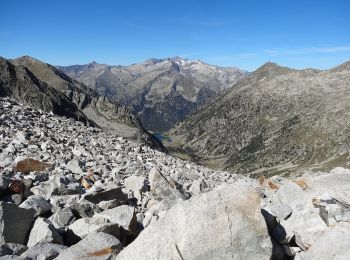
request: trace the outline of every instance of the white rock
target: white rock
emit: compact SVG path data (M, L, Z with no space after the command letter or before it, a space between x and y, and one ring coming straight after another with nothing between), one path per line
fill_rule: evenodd
M260 213L260 201L257 193L252 189L242 182L238 184L226 185L220 186L217 190L203 194L186 201L178 201L176 205L169 210L166 216L153 223L142 232L135 241L123 250L117 257L118 260L127 259L237 259L269 259L271 254L272 247L264 219Z
M62 238L52 224L46 219L42 218L38 218L35 222L33 227L30 233L27 245L29 248L34 246L40 243L48 243L63 244Z

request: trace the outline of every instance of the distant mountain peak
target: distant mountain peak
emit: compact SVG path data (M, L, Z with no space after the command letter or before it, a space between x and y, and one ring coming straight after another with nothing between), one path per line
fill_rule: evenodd
M348 62L345 62L329 70L332 71L350 71L350 61L346 61Z

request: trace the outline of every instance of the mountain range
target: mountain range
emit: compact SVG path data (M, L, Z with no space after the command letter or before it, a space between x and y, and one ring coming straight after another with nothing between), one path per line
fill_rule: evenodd
M208 64L201 61L192 61L178 57L173 58L159 59L151 59L141 63L133 64L129 66L111 66L94 62L85 65L59 66L57 67L69 76L85 84L96 91L101 95L105 96L131 109L140 119L144 127L149 130L156 131L164 131L168 130L212 97L218 93L228 88L246 76L247 72L234 67L221 67Z
M248 76L211 100L205 106L198 110L176 127L167 132L172 142L166 144L171 151L181 156L190 156L193 160L210 167L259 176L263 174L273 175L279 173L297 172L303 169L330 169L336 165L349 167L350 131L350 61L329 70L320 70L310 69L298 70L282 67L274 63L268 62Z

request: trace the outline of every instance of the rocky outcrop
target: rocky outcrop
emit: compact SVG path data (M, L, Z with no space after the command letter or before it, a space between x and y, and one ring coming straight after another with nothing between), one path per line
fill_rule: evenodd
M128 107L138 115L144 127L147 129L155 131L162 131L167 130L183 119L197 108L203 104L217 93L229 87L240 80L245 77L247 73L236 68L232 67L225 68L207 64L200 61L192 61L177 57L165 59L152 59L145 62L128 66L110 66L94 62L86 65L76 65L58 68L71 77L84 83L99 93Z
M208 166L256 176L265 173L271 174L298 172L311 169L320 170L329 170L337 166L348 166L349 146L349 118L347 114L349 103L347 98L350 94L348 86L350 81L350 72L346 66L341 66L336 69L323 71L307 69L303 70L295 70L278 66L277 64L267 63L228 90L216 97L168 133L172 142L166 144L175 154L191 156L193 160Z
M7 60L0 57L0 96L9 96L23 103L44 111L52 112L60 116L67 116L79 120L93 124L75 104L71 102L67 96L53 87L49 86L35 77L33 73L23 66L15 66Z

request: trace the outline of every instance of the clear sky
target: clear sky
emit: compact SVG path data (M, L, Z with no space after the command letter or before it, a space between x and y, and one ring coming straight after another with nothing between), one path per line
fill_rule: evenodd
M100 63L128 65L151 58L159 58L179 56L191 59L199 59L209 63L225 66L235 65L245 70L253 70L269 60L294 68L312 67L326 69L350 59L350 0L255 0L229 1L215 0L209 1L181 0L169 1L93 0L0 0L0 56L12 58L24 55L29 55L55 65L85 64L94 60Z

